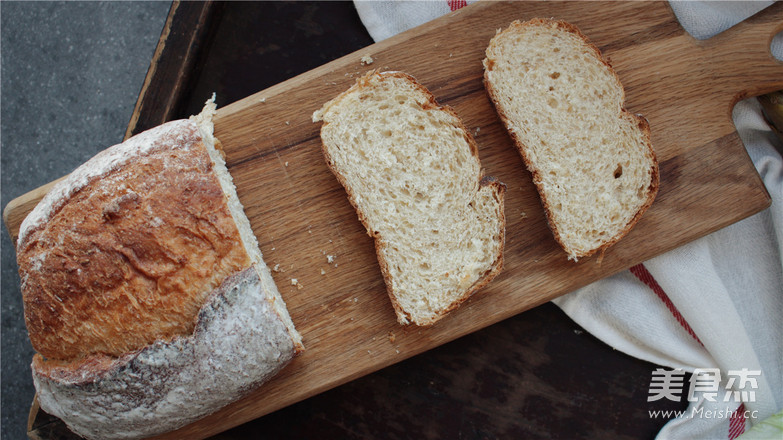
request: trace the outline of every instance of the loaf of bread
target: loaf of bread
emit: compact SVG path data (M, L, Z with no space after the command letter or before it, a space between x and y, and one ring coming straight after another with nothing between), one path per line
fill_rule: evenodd
M404 73L371 71L362 77L349 89L327 103L313 115L313 122L323 120L321 135L326 162L345 189L369 235L374 237L377 256L390 298L400 324L432 325L496 276L501 271L505 228L503 205L505 186L493 178L483 177L475 141L453 110L439 106L428 90Z
M486 89L532 176L541 198L549 225L556 240L572 259L587 256L611 246L627 234L654 200L659 182L657 161L650 140L650 129L647 120L624 109L624 89L611 65L577 28L565 22L542 19L534 19L524 23L516 21L492 39L486 51L484 80Z
M206 415L245 395L280 370L303 346L258 247L213 134L214 101L209 101L202 113L190 119L167 123L131 138L96 155L52 189L22 223L17 244L17 257L22 283L25 321L36 352L31 367L41 409L62 419L75 433L88 438L141 438L173 430Z

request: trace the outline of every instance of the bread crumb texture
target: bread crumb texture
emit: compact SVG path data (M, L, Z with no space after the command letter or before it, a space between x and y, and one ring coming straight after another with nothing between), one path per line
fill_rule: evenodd
M624 91L617 75L595 46L575 27L565 22L541 19L535 19L525 23L515 22L491 39L484 62L486 87L499 113L531 172L544 204L549 222L556 238L571 258L586 256L610 245L626 234L652 202L658 187L658 166L650 141L649 126L644 118L631 114L624 109Z
M327 162L346 190L369 234L375 238L377 253L388 291L401 323L432 324L500 272L504 235L503 197L505 186L492 178L481 182L481 168L475 143L455 113L438 105L431 94L411 77L400 72L382 73L372 71L359 79L353 87L328 103L314 115L314 119L324 118L321 133Z

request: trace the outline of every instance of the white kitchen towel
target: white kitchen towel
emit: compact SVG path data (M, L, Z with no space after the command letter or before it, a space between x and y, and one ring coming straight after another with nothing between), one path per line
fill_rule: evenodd
M665 366L691 372L697 369L718 368L724 375L719 397L713 403L705 398L705 393L696 393L697 400L684 413L665 426L659 438L734 438L750 424L759 422L779 411L783 403L783 270L781 255L783 240L783 164L780 153L783 147L763 119L759 103L755 99L741 102L735 107L734 116L741 137L773 200L770 209L637 266L626 272L595 283L554 301L574 320L608 344L631 355ZM725 403L727 374L744 370L760 372L755 383L746 384L749 393L741 407L733 394ZM686 398L688 387L686 383L681 397ZM733 418L725 413L740 410Z
M424 23L447 13L461 8L476 1L454 0L411 0L391 1L357 0L353 1L361 20L373 39L377 42Z
M651 373L650 409L654 410L657 398L686 399L691 402L687 410L671 419L659 434L659 438L736 438L752 425L780 411L783 406L783 213L783 147L764 120L758 100L750 99L737 104L732 115L740 135L773 200L770 209L611 277L599 281L553 301L586 330L613 347L630 355L667 367ZM379 41L474 2L470 1L357 1L356 8L371 37ZM672 1L671 6L684 28L698 39L709 38L769 6L772 2L722 2ZM772 53L783 60L783 37L779 34L772 42ZM690 381L682 381L684 372L695 373Z

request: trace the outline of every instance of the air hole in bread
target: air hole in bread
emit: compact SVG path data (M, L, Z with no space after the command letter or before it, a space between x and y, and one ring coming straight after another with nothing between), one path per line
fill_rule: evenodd
M614 172L614 178L616 179L621 177L623 172L622 164L618 164L617 167Z
M560 76L561 75L560 72L554 72L550 74L550 78L554 79L558 79Z

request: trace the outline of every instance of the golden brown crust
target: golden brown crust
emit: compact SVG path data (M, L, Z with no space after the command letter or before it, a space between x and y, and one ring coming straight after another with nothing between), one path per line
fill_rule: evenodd
M194 124L190 122L160 141L160 145L141 154L125 166L113 168L74 191L65 200L55 203L47 220L30 229L20 241L17 254L25 304L25 318L33 347L46 358L67 360L98 353L118 356L141 348L157 340L166 340L192 332L195 318L209 293L227 276L251 265L208 155Z
M17 251L30 336L38 353L33 358L32 375L41 409L64 421L73 432L86 438L140 439L177 429L244 396L284 367L303 347L272 279L256 249L224 162L211 150L214 101L208 101L203 112L194 118L163 124L102 152L69 175L46 195L21 225Z
M382 251L385 245L379 232L371 229L365 215L357 206L354 195L344 176L337 170L326 146L322 143L322 150L328 167L346 191L349 201L357 213L358 218L367 231L368 235L374 238L374 245L381 273L392 305L398 318L400 324L412 324L412 316L400 305L392 288L393 284L387 262ZM492 177L486 176L479 181L480 186L492 186L500 202L500 224L499 233L501 244L497 255L489 271L481 276L466 292L446 309L439 312L437 316L425 322L415 322L421 326L430 326L442 318L449 312L457 308L474 293L489 283L502 269L505 238L505 219L503 203L506 187L503 183ZM380 72L376 69L369 71L357 80L353 86L333 99L327 106L337 102L356 88L366 87L372 76L377 75L406 79L416 86L419 90L427 96L428 101L423 107L445 111L454 117L465 136L473 156L479 161L477 144L467 128L452 108L448 106L442 106L438 104L434 95L413 77L403 72ZM323 133L326 122L320 127Z
M556 242L565 250L569 251L562 239L544 190L542 186L542 180L539 172L527 155L525 146L514 131L509 129L511 122L499 103L496 93L488 77L488 72L494 67L495 61L486 57L483 62L485 69L483 82L488 95L522 159L530 173L541 199L547 222ZM621 231L599 247L583 253L576 253L572 255L578 258L590 256L599 251L603 252L622 238L632 229L639 220L644 212L651 206L657 194L659 183L659 171L657 159L651 143L651 135L649 123L643 116L631 114L623 105L621 109L621 115L633 119L642 131L646 146L652 162L651 179L645 202ZM621 91L621 103L625 101L625 93L619 78L609 61L593 43L575 26L568 22L539 18L535 18L523 23L515 19L504 32L526 26L544 26L557 28L573 34L583 40L599 61L609 70L616 81ZM495 43L494 39L490 43L490 49Z

